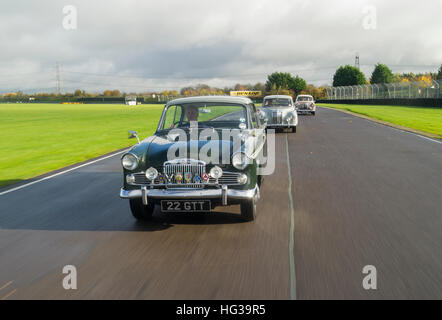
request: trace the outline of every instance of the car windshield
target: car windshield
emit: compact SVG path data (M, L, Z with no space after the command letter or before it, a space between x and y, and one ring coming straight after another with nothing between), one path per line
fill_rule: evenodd
M263 104L263 107L286 107L290 105L290 99L286 98L270 98L265 100Z
M299 97L298 96L297 101L302 102L309 102L313 101L313 98L311 97Z
M237 104L224 103L186 103L188 104L172 105L168 106L161 124L159 130L167 130L177 128L187 128L190 126L197 126L203 128L207 127L212 128L246 129L248 126L247 115L247 111L245 106Z

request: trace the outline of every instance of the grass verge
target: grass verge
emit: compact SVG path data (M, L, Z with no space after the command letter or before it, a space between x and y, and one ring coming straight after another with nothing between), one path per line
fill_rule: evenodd
M342 110L365 116L371 119L379 120L379 122L403 129L422 134L433 138L442 139L442 109L438 108L424 107L396 106L361 105L331 104L321 104L323 103L317 105L330 108Z
M132 106L105 104L65 105L59 104L0 104L0 187L37 176L44 173L96 157L115 150L127 147L134 144L134 140L128 140L127 129L138 131L140 137L147 137L155 131L164 105L144 105Z

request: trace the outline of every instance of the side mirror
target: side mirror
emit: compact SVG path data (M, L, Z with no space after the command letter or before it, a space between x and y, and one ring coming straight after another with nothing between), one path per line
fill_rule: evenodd
M136 131L132 131L130 130L129 129L128 134L129 132L128 139L136 138L138 142L139 144L140 142L140 141L138 137L138 135Z

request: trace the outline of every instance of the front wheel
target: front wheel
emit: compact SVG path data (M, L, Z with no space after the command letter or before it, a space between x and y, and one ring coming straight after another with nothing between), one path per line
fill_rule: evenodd
M129 200L130 204L130 208L133 216L138 220L146 221L147 220L151 220L155 208L154 204L143 205L141 199L131 199Z
M291 126L291 131L292 133L296 133L297 126L293 126L292 128Z
M242 201L240 205L241 211L241 217L246 221L251 221L255 220L257 212L256 196L251 199Z
M314 117L316 112L314 111L313 110L311 114L312 114Z

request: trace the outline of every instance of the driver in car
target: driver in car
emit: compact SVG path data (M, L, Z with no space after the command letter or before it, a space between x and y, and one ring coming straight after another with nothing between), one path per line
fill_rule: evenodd
M189 122L194 121L198 121L199 112L198 107L199 106L193 105L189 105L187 106L186 107L186 118L187 118Z
M198 121L199 111L198 106L196 105L194 105L190 104L192 105L187 105L185 108L185 116L187 120L188 123L195 121ZM170 124L172 125L168 128L175 128L176 124ZM185 120L184 122L186 122Z

